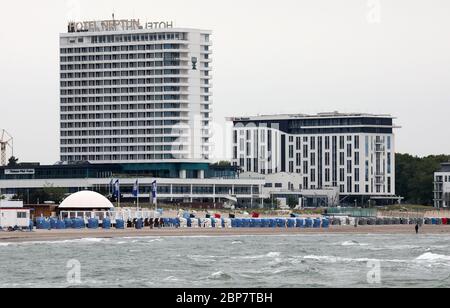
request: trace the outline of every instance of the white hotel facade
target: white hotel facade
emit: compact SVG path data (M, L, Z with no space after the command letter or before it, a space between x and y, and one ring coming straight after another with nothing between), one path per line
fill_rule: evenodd
M325 113L315 115L285 115L263 116L229 119L234 122L233 164L241 168L243 173L261 174L274 179L274 183L266 183L266 188L279 188L283 185L276 181L278 175L291 175L291 180L285 188L289 191L310 191L336 188L341 202L359 200L395 200L395 140L393 118L387 115Z
M105 27L104 22L69 23L68 32L60 35L60 153L60 160L65 162L88 161L92 163L141 163L166 161L171 162L203 162L209 159L210 144L211 98L211 59L212 51L211 32L206 30L173 28L171 23L151 23L148 29L137 21L115 22L109 21Z
M448 163L443 163L438 171L434 175L434 208L450 208L450 162Z

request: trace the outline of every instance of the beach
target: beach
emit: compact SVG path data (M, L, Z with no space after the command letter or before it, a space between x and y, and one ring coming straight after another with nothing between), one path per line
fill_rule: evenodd
M256 236L287 235L330 234L360 234L364 235L377 234L391 235L400 234L415 234L414 225L385 225L383 226L359 226L356 228L353 226L332 226L326 229L322 228L312 228L308 229L298 228L234 228L224 229L202 228L165 228L152 230L148 228L140 230L133 229L117 230L113 229L109 230L96 229L98 230L87 229L77 230L73 229L67 230L36 230L32 232L0 232L0 243L19 242L29 242L71 240L90 238L106 238L106 239L130 237L171 237L226 236ZM420 234L450 234L450 225L424 225L420 230Z

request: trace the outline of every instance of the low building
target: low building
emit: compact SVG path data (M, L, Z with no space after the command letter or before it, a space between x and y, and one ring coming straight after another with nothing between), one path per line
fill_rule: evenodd
M299 208L335 207L339 205L339 191L337 188L329 187L318 189L302 189L301 185L303 177L299 174L283 172L274 174L268 174L262 175L257 173L245 172L239 175L241 179L247 178L262 179L266 182L263 188L263 194L271 196L269 202L274 203L275 199L280 206L286 208L292 205L294 205Z
M440 170L437 171L434 176L434 208L446 208L450 207L450 162L448 163L442 163Z
M84 190L89 190L97 192L104 196L112 194L111 181L120 180L121 202L135 202L136 200L132 193L134 184L138 179L140 194L140 202L149 204L153 181L157 182L158 203L162 204L183 203L232 203L238 207L260 207L264 199L271 198L263 192L265 179L239 179L236 167L219 167L207 164L175 164L165 163L143 164L92 164L86 163L63 164L48 166L39 165L23 167L19 166L13 168L5 167L0 167L0 193L21 196L24 200L35 191L50 187L57 188L64 188L69 195Z
M16 228L25 229L29 227L30 223L30 210L23 208L0 208L0 228L3 229L12 228Z
M23 208L24 206L24 205L23 201L19 200L0 200L0 208Z

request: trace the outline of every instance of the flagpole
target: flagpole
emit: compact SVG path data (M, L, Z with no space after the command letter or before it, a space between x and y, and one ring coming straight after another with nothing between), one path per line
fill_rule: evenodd
M117 180L117 188L118 204L118 208L120 208L121 195L120 186L120 182L121 181Z
M137 210L139 210L139 185L137 185L137 197L136 195L137 201Z

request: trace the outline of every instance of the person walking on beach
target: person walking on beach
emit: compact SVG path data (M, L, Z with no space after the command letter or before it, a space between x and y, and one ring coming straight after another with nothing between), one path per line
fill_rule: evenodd
M419 224L417 223L415 227L416 234L419 234Z

